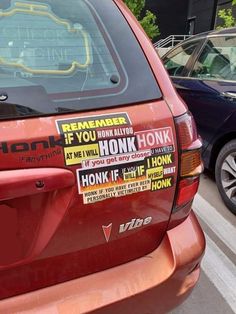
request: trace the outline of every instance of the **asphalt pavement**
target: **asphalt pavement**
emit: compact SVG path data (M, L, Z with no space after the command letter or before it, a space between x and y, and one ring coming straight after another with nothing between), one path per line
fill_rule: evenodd
M224 205L219 194L215 183L213 179L208 173L204 173L201 178L199 191L194 201L193 208L205 233L207 243L206 252L202 262L202 270L200 280L189 298L180 306L170 313L174 314L232 314L236 313L236 216L231 213Z

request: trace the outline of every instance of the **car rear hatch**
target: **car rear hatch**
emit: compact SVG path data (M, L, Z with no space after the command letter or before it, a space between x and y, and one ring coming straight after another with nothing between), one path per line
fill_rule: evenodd
M26 289L58 282L97 271L123 263L149 253L158 246L166 230L174 200L178 159L173 121L164 101L160 101L109 110L102 110L95 113L84 113L1 122L0 187L0 219L1 223L0 260L1 293L5 294L6 286L17 289L22 285ZM76 127L77 131L69 132ZM77 137L81 138L78 145Z
M2 43L0 51L1 60L0 147L0 257L0 299L51 285L99 271L133 260L154 250L160 243L166 231L174 202L178 169L178 153L174 120L170 111L162 96L151 70L133 34L114 3L103 0L65 2L64 1L33 1L5 1L1 12L2 20L9 23L8 28L3 25L1 29ZM125 38L117 38L117 26ZM35 22L32 27L32 17Z

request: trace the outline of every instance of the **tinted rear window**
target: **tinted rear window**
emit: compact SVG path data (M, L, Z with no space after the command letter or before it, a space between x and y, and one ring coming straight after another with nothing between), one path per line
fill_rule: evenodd
M122 15L112 1L102 0L50 0L32 1L2 0L0 6L0 118L39 115L98 108L158 99L161 95L152 73L140 47Z

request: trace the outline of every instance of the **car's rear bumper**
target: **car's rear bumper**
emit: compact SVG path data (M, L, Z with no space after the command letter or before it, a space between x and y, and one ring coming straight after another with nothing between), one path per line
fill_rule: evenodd
M148 255L120 266L64 283L19 296L7 299L0 302L0 313L48 313L85 313L89 312L96 313L130 313L134 314L138 313L142 314L151 313L165 313L182 302L187 297L198 280L200 271L199 264L205 249L205 241L204 236L194 214L192 212L189 217L180 225L168 231L161 244L157 249Z

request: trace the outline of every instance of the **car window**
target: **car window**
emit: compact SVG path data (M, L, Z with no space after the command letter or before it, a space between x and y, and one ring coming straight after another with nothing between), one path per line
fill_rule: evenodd
M210 79L231 80L236 81L236 69L235 71L236 63L236 37L228 36L222 36L220 37L215 37L208 40L194 66L191 76L204 79Z
M199 41L195 42L187 43L181 46L180 46L172 51L165 57L164 58L164 63L165 67L170 75L173 76L181 76L183 73L184 68L198 45Z
M8 101L0 105L0 119L19 115L24 116L91 109L157 99L161 97L161 93L140 47L135 37L121 13L112 1L102 0L36 0L32 1L2 0L0 6L0 92L7 93Z

